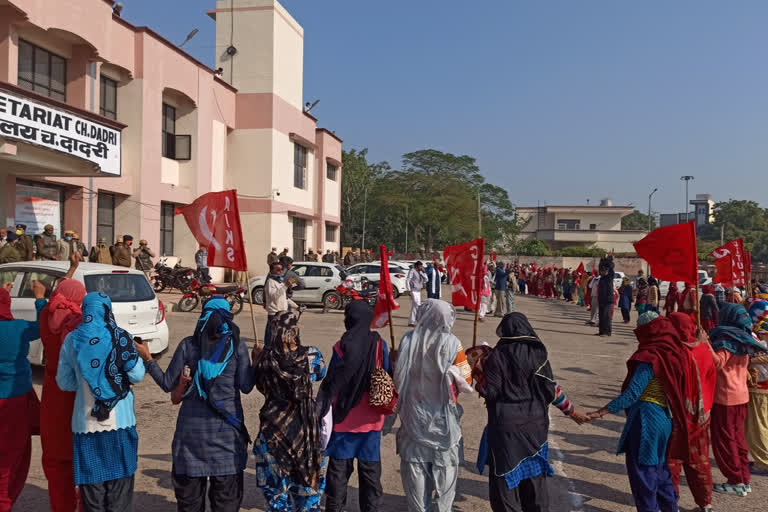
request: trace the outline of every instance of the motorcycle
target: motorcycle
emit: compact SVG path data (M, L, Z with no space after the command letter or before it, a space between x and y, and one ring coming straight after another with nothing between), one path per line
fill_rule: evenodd
M223 296L226 301L230 304L230 310L233 315L236 315L242 311L246 292L245 288L236 285L230 286L218 286L202 283L196 279L193 279L190 284L190 290L184 294L178 304L179 310L183 312L192 312L202 300L203 305L215 295Z
M378 290L379 286L378 282L371 282L366 277L362 276L358 278L354 276L349 276L342 284L337 287L337 291L341 297L341 309L345 308L352 300L365 300L372 308L376 305L378 297Z
M189 287L195 276L195 270L188 267L182 267L180 261L172 268L167 266L160 262L155 265L155 274L151 276L152 286L157 294L167 289L177 288L183 293L189 292Z

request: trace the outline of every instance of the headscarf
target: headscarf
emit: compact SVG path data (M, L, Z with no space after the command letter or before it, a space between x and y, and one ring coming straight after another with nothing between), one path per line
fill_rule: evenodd
M538 336L525 315L518 312L514 312L506 315L502 320L496 330L496 334L501 341L508 340L514 340L526 338L532 338L539 342Z
M701 406L703 410L699 412L699 422L706 422L713 405L717 371L707 342L697 338L695 324L690 315L683 313L671 313L669 317L679 334L683 345L690 351L696 364L697 374L701 398L701 404L691 404L697 408Z
M675 282L670 282L668 292L665 301L666 309L669 309L678 303L679 299L679 291Z
M313 394L311 371L308 348L301 345L300 334L297 318L289 311L274 316L271 322L271 340L264 348L254 366L254 377L257 389L265 396L265 403L260 412L260 434L266 441L269 453L274 457L282 472L297 484L307 487L315 487L322 460L322 450Z
M719 325L709 332L713 350L718 351L726 350L736 355L753 355L758 352L764 352L765 350L752 335L752 321L750 316L742 305L738 304L725 303L719 306Z
M343 355L333 366L333 370L325 379L318 394L319 410L318 417L324 417L335 397L336 401L333 407L333 422L337 424L343 422L350 411L360 403L364 393L368 391L370 386L370 376L376 365L378 343L381 337L375 332L371 331L370 326L374 316L373 310L366 301L354 300L345 307L345 323L346 331L341 338L339 346Z
M702 403L695 360L689 350L682 350L681 344L688 339L683 339L670 318L658 316L654 311L642 314L638 322L638 326L634 331L639 343L637 350L630 358L627 363L628 372L622 387L622 391L627 388L635 371L635 366L639 363L652 364L654 377L660 381L672 416L673 430L669 445L669 457L691 463L690 451L692 435L701 435L700 429L693 428L702 424L703 408L698 405Z
M658 286L658 282L654 277L650 276L648 278L648 286Z
M128 374L137 364L138 354L129 333L116 325L112 310L112 304L110 298L102 292L91 292L86 295L82 303L82 323L71 333L73 346L80 371L95 399L91 414L100 421L105 421L116 404L128 395L130 388Z
M49 331L63 341L67 334L75 329L82 322L82 314L81 305L86 295L86 289L82 283L74 279L66 279L60 282L52 294L49 302L47 306L47 323Z
M11 297L9 292L4 288L0 288L0 321L5 321L14 320L11 310Z
M394 378L399 394L398 410L402 426L397 436L406 435L415 443L434 450L447 450L457 445L461 437L460 412L451 395L452 378L449 371L461 348L460 341L451 332L456 316L455 310L449 303L436 299L428 299L418 308L416 328L404 336L401 342Z
M757 333L763 333L768 331L768 325L766 325L766 320L768 320L768 300L763 299L759 299L752 302L749 309L750 317L753 325L752 330Z

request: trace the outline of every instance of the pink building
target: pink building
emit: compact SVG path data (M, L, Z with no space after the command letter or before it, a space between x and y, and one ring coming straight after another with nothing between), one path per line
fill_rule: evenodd
M196 244L181 216L173 216L174 209L207 192L237 188L250 268L256 272L266 271L266 255L271 247L286 248L295 257L313 247L314 251L339 250L340 230L341 141L332 131L317 127L317 119L303 111L303 29L276 0L240 0L232 11L229 1L221 1L207 14L216 21L216 66L223 69L221 76L149 28L133 26L113 11L111 0L69 0L65 2L42 2L38 0L0 0L0 181L5 185L0 197L0 225L28 224L28 233L41 232L43 224L53 224L58 235L65 229L76 230L89 248L101 237L113 242L118 235L131 234L135 240L146 239L157 252L181 257L191 265Z

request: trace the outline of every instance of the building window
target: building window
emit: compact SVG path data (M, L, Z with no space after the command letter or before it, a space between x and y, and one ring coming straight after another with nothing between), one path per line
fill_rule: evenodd
M162 103L162 156L168 158L175 159L176 152L175 135L176 131L175 127L176 119L176 109L168 104Z
M597 224L590 224L590 230L596 230L597 228Z
M327 164L327 178L336 182L337 178L338 167L332 164Z
M337 240L338 226L329 224L326 224L325 227L326 232L325 239L326 242L336 242Z
M114 219L115 195L99 192L97 202L97 241L103 238L107 241L108 246L112 244L115 240L114 231Z
M100 78L100 115L112 119L117 119L117 82L102 75Z
M293 229L293 258L297 260L303 260L306 250L306 245L307 231L306 220L298 217L292 217Z
M294 185L296 188L307 189L307 148L294 142Z
M558 222L558 230L580 230L580 220L558 219L557 224Z
M56 55L23 40L19 40L18 55L18 86L61 101L65 101L66 95L66 59Z
M174 217L175 205L171 203L162 202L161 205L160 247L160 254L164 256L167 255L172 255L174 250Z

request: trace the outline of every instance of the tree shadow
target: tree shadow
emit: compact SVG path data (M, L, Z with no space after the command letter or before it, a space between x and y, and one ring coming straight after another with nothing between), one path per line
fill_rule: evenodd
M568 368L562 368L558 370L561 371L565 371L577 373L581 374L594 375L598 375L596 374L590 370L581 368L574 367L570 367Z

